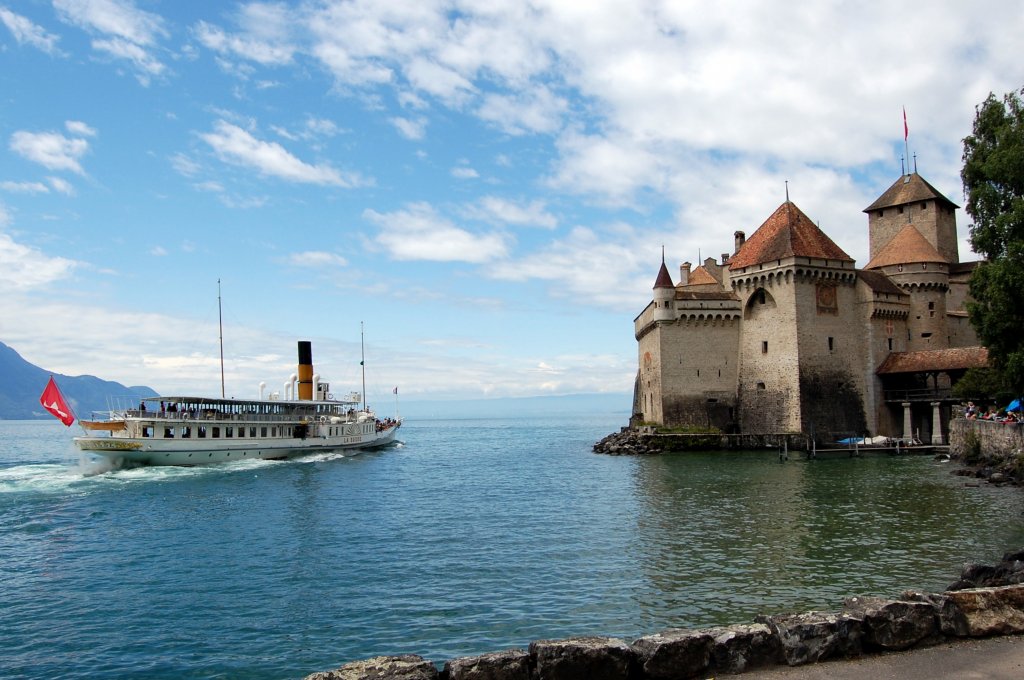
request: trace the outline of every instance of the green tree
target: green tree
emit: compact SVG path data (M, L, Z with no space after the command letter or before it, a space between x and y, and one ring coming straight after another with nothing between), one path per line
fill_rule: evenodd
M1006 94L1001 101L991 94L976 110L973 133L964 139L963 169L961 175L967 200L966 211L974 221L970 228L970 240L974 250L986 259L973 272L970 282L971 302L967 304L970 321L989 352L990 362L1016 394L1024 394L1024 105L1021 100L1022 92Z

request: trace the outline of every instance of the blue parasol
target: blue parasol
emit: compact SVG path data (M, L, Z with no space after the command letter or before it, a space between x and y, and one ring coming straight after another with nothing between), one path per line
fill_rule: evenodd
M1022 409L1020 400L1019 398L1013 400L1006 408L1006 412L1017 411L1021 411Z

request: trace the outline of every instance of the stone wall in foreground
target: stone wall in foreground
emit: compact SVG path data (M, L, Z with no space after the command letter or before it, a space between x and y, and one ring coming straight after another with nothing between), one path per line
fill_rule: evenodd
M979 420L969 420L958 416L950 421L949 447L951 457L972 468L977 476L987 478L994 481L1009 481L1024 482L1024 423L1004 423Z
M671 629L639 638L631 643L612 637L581 637L531 642L527 650L515 649L447 661L440 672L434 663L415 655L378 657L346 664L338 669L310 674L305 680L579 680L658 680L705 678L715 674L734 674L783 663L792 666L937 644L948 639L1024 634L1024 550L1006 554L998 566L971 565L965 569L959 580L942 593L904 592L899 598L849 597L840 611L757 617L755 623L703 629Z

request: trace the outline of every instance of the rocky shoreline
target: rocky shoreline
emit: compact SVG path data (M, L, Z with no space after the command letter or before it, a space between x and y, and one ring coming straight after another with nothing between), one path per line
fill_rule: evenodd
M1024 634L1024 549L1005 554L998 565L966 565L958 580L941 593L906 591L894 600L872 596L847 598L841 611L758 616L754 623L701 629L671 629L639 638L631 643L612 637L581 637L531 642L526 650L514 649L446 661L440 671L434 663L416 655L385 656L349 663L334 670L312 673L305 680L664 680L708 677L713 674L735 674L778 665L794 666L935 645L953 639Z

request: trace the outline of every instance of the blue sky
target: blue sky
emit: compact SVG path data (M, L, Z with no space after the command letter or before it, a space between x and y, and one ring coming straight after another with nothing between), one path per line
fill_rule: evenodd
M753 232L785 198L784 191L862 266L868 259L865 208L900 175L905 108L920 173L959 205L962 144L978 102L1024 86L1023 11L1012 3L943 1L903 7L887 2L824 2L802 7L771 2L350 2L206 2L157 0L0 0L0 339L37 365L69 375L90 374L168 392L219 393L217 281L222 280L226 382L229 395L252 397L260 380L277 390L294 369L296 339L312 340L315 371L341 391L359 387L360 322L365 323L368 394L444 399L630 391L637 367L632 321L649 301L663 246L674 277L680 262L731 252L734 230Z

